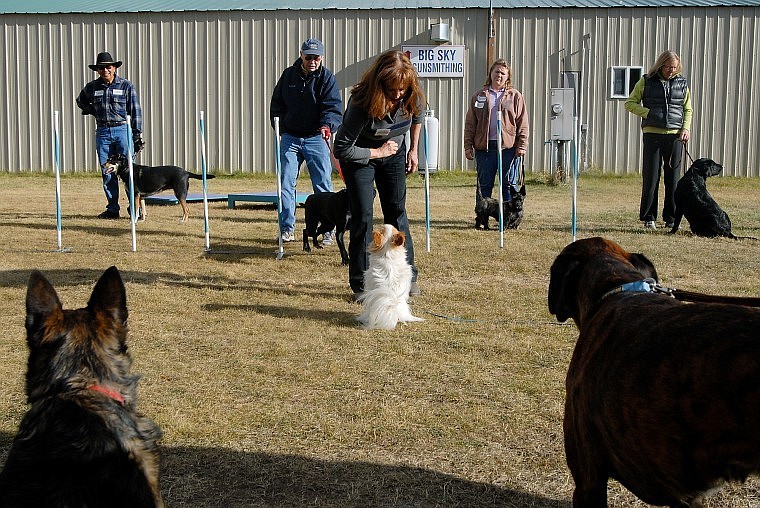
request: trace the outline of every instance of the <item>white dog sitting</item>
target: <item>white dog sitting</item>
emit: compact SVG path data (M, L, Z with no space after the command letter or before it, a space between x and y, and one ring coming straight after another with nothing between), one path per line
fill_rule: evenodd
M364 305L362 312L357 318L364 329L394 329L398 322L422 321L423 319L412 315L408 303L408 299L412 276L412 270L406 259L405 235L389 224L384 224L381 229L373 231L373 242L369 249L369 267L364 274L364 290L356 300Z

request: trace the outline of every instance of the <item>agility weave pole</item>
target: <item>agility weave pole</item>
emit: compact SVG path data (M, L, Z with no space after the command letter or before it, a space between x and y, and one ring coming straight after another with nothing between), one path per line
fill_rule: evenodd
M61 203L60 172L60 149L59 126L59 111L55 110L53 117L53 154L55 170L55 189L56 211L57 245L57 252L68 252L71 250L62 248L62 210Z
M502 138L501 109L499 109L497 120L497 141L498 145L497 150L497 164L498 186L499 219L499 226L500 240L499 244L500 248L504 248L504 227L503 204L503 176L502 171L503 165L501 143Z
M280 261L283 257L284 253L282 235L282 226L281 222L282 202L281 165L280 152L280 142L279 117L274 117L275 141L275 156L276 162L275 166L276 170L278 206L278 250L275 258Z
M133 168L134 146L132 137L131 120L131 116L127 114L128 146L128 151L127 155L129 172L129 187L130 217L132 241L132 252L137 252L136 239L136 226L137 208L139 207L139 203L135 204L134 199L135 195L134 190L134 172Z
M199 111L199 127L201 154L202 180L204 215L205 250L206 252L210 252L210 236L208 212L207 174L206 138L205 134L204 111Z
M428 253L431 251L431 228L430 205L430 188L429 184L430 174L428 133L428 119L431 117L425 116L424 120L423 139L423 146L425 153L425 172L424 176L425 182L425 212L426 234L426 249Z

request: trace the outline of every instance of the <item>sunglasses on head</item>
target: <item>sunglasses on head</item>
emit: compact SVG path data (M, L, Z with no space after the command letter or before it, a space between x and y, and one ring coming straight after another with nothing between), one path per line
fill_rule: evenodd
M309 61L318 60L321 58L321 55L304 55L304 58Z

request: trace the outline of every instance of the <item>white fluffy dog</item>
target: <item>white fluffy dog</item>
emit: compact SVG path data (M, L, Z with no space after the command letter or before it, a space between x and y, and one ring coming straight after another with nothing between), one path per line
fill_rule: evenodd
M373 242L369 249L369 267L364 274L364 290L356 300L364 305L362 312L357 318L364 329L394 329L398 322L422 321L423 319L412 315L408 303L408 299L412 276L412 270L406 259L405 235L389 224L385 224L378 230L373 231Z

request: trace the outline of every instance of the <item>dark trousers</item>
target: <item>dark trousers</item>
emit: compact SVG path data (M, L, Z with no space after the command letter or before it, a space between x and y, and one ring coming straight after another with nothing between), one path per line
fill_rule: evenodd
M350 201L351 217L349 247L349 282L352 290L356 293L363 291L363 275L369 266L369 256L367 248L372 241L374 188L376 186L383 216L383 223L392 225L405 234L407 259L413 270L413 280L417 279L417 271L414 265L414 249L405 207L406 195L406 155L403 143L395 155L379 159L371 159L366 165L347 161L340 161Z
M665 134L643 133L643 147L642 190L639 215L641 221L653 221L657 220L658 192L661 170L664 174L664 188L665 192L662 218L667 223L672 223L675 216L675 204L674 197L676 185L681 175L682 150L683 146L677 134Z

